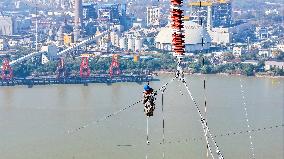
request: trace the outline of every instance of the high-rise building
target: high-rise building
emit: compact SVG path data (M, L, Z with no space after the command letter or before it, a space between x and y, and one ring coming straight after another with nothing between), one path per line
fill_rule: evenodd
M146 17L147 26L156 26L160 25L160 8L157 6L150 6L152 7L147 7L147 19Z
M212 26L215 27L221 27L226 28L231 26L233 22L232 15L232 5L230 1L223 1L225 2L220 3L222 2L216 3L216 4L212 6Z
M214 28L218 27L227 28L231 26L233 22L232 17L232 2L229 0L217 0L213 2L211 1L198 1L192 2L189 4L190 8L190 14L189 16L191 21L201 24L206 27L211 27L206 29Z
M83 13L83 18L86 19L96 19L97 17L97 15L96 4L88 3L87 4L83 4L83 11L82 15Z
M120 17L119 10L119 4L105 4L100 6L99 5L98 14L98 20L108 22L112 22L114 23L119 22Z

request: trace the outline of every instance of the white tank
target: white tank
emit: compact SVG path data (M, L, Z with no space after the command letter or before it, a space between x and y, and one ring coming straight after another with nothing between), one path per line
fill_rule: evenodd
M135 42L133 38L128 38L128 50L130 50L135 51L135 47L133 46L135 46Z
M136 38L135 41L135 51L141 51L142 45L142 39L140 38Z
M126 38L125 37L121 37L119 40L119 45L120 49L127 49L127 47L126 44L127 46L126 42Z

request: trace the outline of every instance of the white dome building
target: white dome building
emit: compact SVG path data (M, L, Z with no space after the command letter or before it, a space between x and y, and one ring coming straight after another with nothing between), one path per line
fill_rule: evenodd
M185 46L185 51L188 52L203 50L206 50L210 48L211 40L210 36L208 33L205 28L203 28L198 24L191 21L186 21L184 22ZM171 27L169 23L166 27L161 28L160 32L158 34L155 39L156 47L157 48L162 50L171 51L172 51L172 34L173 32ZM202 36L203 38L203 47L202 44Z

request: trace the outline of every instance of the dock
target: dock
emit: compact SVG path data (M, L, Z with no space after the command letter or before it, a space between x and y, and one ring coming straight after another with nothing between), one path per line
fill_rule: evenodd
M67 84L82 84L86 86L90 83L103 83L110 84L120 82L134 82L139 83L158 80L159 79L155 79L152 75L123 75L112 77L108 75L95 75L88 77L84 78L75 76L62 78L58 78L54 76L48 76L34 77L18 78L14 78L10 80L0 80L0 86L18 86L25 85L29 87L32 87L36 85L46 85Z

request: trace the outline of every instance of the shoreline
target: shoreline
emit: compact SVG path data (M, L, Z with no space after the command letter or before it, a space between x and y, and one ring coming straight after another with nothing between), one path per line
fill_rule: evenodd
M211 75L226 76L238 76L251 77L262 78L277 79L284 79L284 76L277 76L263 75L257 74L253 76L248 76L237 74L222 73L210 74L194 73L183 73L186 75L193 75L197 76L206 75ZM175 74L175 72L169 71L154 71L153 73L156 75L171 74Z

